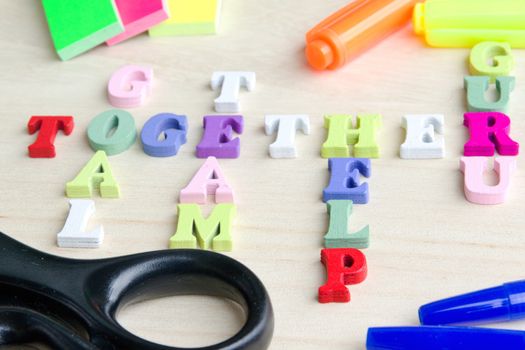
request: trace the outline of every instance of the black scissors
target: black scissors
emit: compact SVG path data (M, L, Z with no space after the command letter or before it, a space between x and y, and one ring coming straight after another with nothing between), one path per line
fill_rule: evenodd
M247 315L246 323L236 335L218 344L201 348L206 350L225 349L266 349L269 345L273 331L273 312L267 292L257 276L243 265L229 257L213 252L198 250L165 250L99 260L77 260L58 257L35 250L15 240L0 232L0 345L23 344L38 342L59 350L171 350L179 348L156 344L135 336L119 325L115 317L119 309L132 302L170 295L184 295L193 294L218 296L228 298L240 304Z

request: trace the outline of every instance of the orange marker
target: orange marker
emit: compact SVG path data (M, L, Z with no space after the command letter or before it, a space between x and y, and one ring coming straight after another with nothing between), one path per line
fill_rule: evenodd
M330 69L337 69L366 50L377 44L386 37L404 26L410 22L415 4L422 0L355 0L350 4L328 17L307 33L306 38L306 56L309 63L312 67L319 70Z

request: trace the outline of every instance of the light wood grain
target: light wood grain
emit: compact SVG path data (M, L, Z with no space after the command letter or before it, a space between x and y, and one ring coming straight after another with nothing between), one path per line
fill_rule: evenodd
M459 159L467 133L461 122L465 106L463 86L468 50L429 49L406 28L337 72L315 73L308 69L303 59L304 33L321 19L347 2L343 0L225 0L221 35L205 37L151 38L144 35L112 48L100 47L68 62L60 62L54 53L39 1L30 0L2 1L0 41L0 123L0 229L31 246L58 255L79 258L99 258L167 248L168 238L175 232L177 196L202 162L193 155L201 134L202 115L211 114L215 95L208 83L214 70L249 70L257 72L258 85L254 93L241 92L245 123L240 160L222 160L220 165L239 198L237 220L234 230L235 249L230 255L250 267L264 281L273 302L276 321L272 349L365 349L366 329L373 325L417 325L417 308L423 303L446 296L524 277L525 176L519 170L512 179L512 192L506 204L486 207L469 204L463 196ZM175 158L157 159L144 155L139 144L109 160L123 192L120 200L95 199L97 212L91 225L104 224L107 239L99 250L60 249L54 244L68 211L68 201L64 195L65 183L73 178L92 154L86 138L86 126L95 115L111 107L105 95L106 82L114 70L127 63L145 63L154 66L156 78L153 98L146 106L131 110L139 127L159 111L188 115L190 125L187 143ZM371 224L372 246L365 251L369 265L369 278L362 284L351 287L352 303L321 305L316 302L317 289L324 281L324 270L318 259L329 220L320 194L328 179L327 161L318 156L325 135L321 117L326 113L355 114L361 112L382 113L384 121L380 136L382 158L372 161L371 202L354 208L351 228ZM225 301L199 297L174 297L131 306L118 317L128 329L156 342L185 346L209 344L231 335L242 325L242 315ZM403 114L445 113L447 157L443 160L403 161L398 154L404 135L400 122ZM293 160L270 160L267 147L274 139L264 134L264 114L303 113L310 115L313 134L296 136L300 156ZM55 159L29 159L26 148L35 139L24 131L30 115L67 114L75 116L76 128L71 136L58 135L56 143L58 155ZM524 98L525 54L517 50L517 86L511 98L512 137L525 140ZM525 322L515 322L504 327L524 328ZM202 334L196 331L203 323L209 329ZM520 156L518 170L524 164Z

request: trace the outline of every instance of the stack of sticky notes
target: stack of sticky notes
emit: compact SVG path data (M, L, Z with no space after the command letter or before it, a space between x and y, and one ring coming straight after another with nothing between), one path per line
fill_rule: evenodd
M110 46L149 30L152 36L169 35L187 35L210 34L216 33L221 0L42 0L50 31L57 53L61 59L67 60L87 51L105 42Z
M149 30L149 34L153 36L195 35L215 34L218 29L221 4L221 0L168 0L169 8L171 15L169 19Z
M61 59L66 60L76 56L98 45L115 36L124 32L124 28L118 15L114 2L111 0L44 0L42 1L52 38L54 42L56 50Z
M164 0L115 0L125 31L107 41L107 45L113 45L144 32L153 26L169 18L168 8Z

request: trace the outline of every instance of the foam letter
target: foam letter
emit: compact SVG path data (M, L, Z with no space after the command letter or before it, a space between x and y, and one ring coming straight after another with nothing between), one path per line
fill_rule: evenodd
M252 91L255 87L256 83L256 74L253 72L226 72L223 71L219 72L214 72L211 79L211 86L213 90L216 90L222 86L221 93L219 97L214 100L216 113L237 113L240 111L239 92L241 86L245 87L248 91Z
M140 106L144 104L146 99L151 93L153 81L153 70L151 67L131 65L127 65L122 67L113 74L108 84L108 95L110 103L114 106L120 108L131 108Z
M330 223L328 232L324 237L324 243L326 248L354 248L363 249L369 247L369 227L368 225L359 231L354 233L349 233L348 230L349 219L352 212L353 202L348 200L331 200L327 202L327 206L330 217Z
M277 130L277 140L269 146L269 152L272 158L293 158L297 157L297 151L294 143L297 130L301 130L306 135L310 134L310 123L307 115L267 115L265 118L265 130L267 135L271 135Z
M74 124L73 117L69 116L32 116L28 123L28 130L29 134L33 134L38 131L39 131L36 141L28 147L29 155L32 158L53 158L56 156L56 152L54 142L59 129L63 131L65 135L70 135L74 128Z
M511 139L509 135L511 122L509 117L503 113L495 112L477 112L473 113L464 113L464 125L469 128L470 138L464 147L464 156L493 156L496 149L500 155L506 155L511 156L518 155L519 151L519 144Z
M352 116L348 115L329 115L325 116L324 123L325 128L328 129L328 137L322 147L322 157L326 158L339 157L350 157L349 145L354 145L354 156L365 158L379 158L379 148L376 138L376 134L381 125L381 115L358 115L357 120L357 128L352 130Z
M243 130L243 116L205 116L203 119L204 133L201 141L196 149L196 156L199 158L206 158L212 156L219 158L238 158L240 155L240 142L239 138L232 139L232 133L242 134Z
M149 155L155 157L169 157L177 154L180 147L187 142L186 136L188 126L186 116L167 113L152 116L144 125L141 134L141 139L143 146L144 152Z
M443 158L445 154L444 137L436 138L435 131L443 136L444 128L444 119L443 115L407 115L403 117L403 126L406 130L406 141L401 145L400 154L401 158L406 159L422 159Z
M122 110L109 110L98 115L89 124L87 131L89 142L93 150L97 151L101 150L105 151L107 155L114 155L124 152L132 146L136 139L137 132L134 120L131 114Z
M66 188L66 195L70 198L88 198L92 196L93 188L99 188L101 197L110 198L118 198L120 194L119 188L113 176L108 159L104 151L97 151L95 154L76 177L73 181L67 183Z
M462 157L460 165L461 170L464 174L464 185L465 195L468 201L478 204L499 204L505 202L510 184L510 177L512 173L516 168L516 157L499 157L494 159L494 170L499 176L499 183L494 186L489 186L484 183L484 173L488 170L488 159L483 157Z
M505 112L507 111L510 98L510 93L514 90L515 84L515 77L496 77L496 88L500 96L499 100L494 102L488 102L485 98L485 93L489 87L489 77L485 76L467 76L464 80L465 87L467 91L468 112L473 112L480 111Z
M70 210L64 226L57 236L57 242L59 247L78 248L97 248L102 244L104 237L104 231L101 225L91 231L87 232L85 230L89 219L95 212L95 203L91 200L80 200L76 199L69 201L70 205Z
M215 157L209 157L197 172L188 185L188 186L181 190L180 199L180 203L189 203L206 204L207 195L215 195L215 203L233 203L234 199L233 192L227 183L225 178Z
M482 42L473 47L470 56L470 73L473 75L489 76L491 84L495 82L497 77L510 75L514 68L515 62L514 57L512 54L511 47L508 43L496 42ZM493 64L489 64L488 62L493 62Z
M207 219L203 218L198 204L178 204L178 223L176 232L170 239L170 248L196 248L197 244L204 249L212 249L216 251L231 251L232 247L231 227L236 213L236 208L234 204L217 204Z
M331 179L329 185L323 190L323 201L336 200L351 200L357 204L366 204L369 200L369 192L368 183L360 183L360 175L370 178L371 170L371 164L369 159L351 158L331 158L329 161L329 168L331 172Z
M335 249L323 249L321 252L321 261L325 266L327 273L327 283L319 288L318 299L320 303L341 302L350 302L350 293L345 285L359 284L365 280L367 276L367 267L366 258L362 252L356 249L350 248L339 248Z

